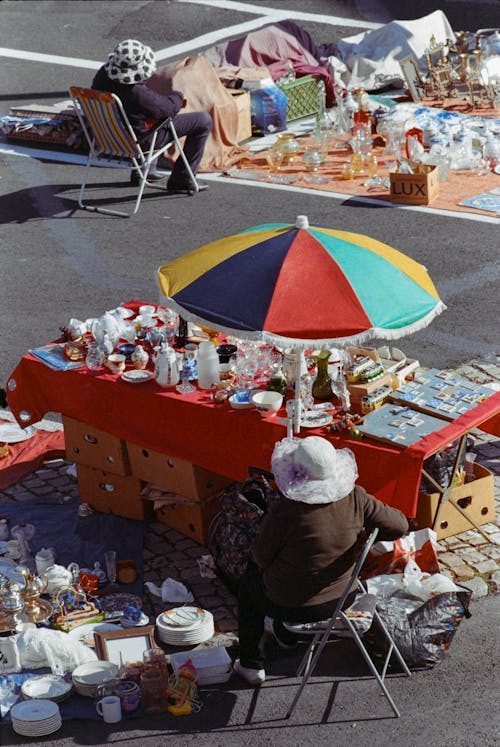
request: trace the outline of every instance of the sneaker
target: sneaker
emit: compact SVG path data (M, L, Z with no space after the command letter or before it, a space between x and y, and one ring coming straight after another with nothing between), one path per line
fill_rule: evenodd
M239 659L236 659L233 666L233 671L245 680L248 684L258 686L264 683L265 679L265 669L257 669L249 668L242 666Z
M148 174L146 181L147 184L155 184L165 179L166 174L160 174L155 172L155 173ZM141 180L139 175L137 171L132 171L131 173L130 182L132 186L139 186Z
M186 194L191 195L196 193L194 187L191 183L187 185L175 185L168 182L167 185L167 194L173 195L174 194ZM206 191L208 188L208 183L201 181L197 181L198 189L199 192Z
M297 642L294 638L293 634L289 634L291 638L287 641L278 635L275 629L275 623L273 619L266 616L264 620L264 627L265 633L272 637L281 650L285 651L289 651L293 650L297 648ZM288 633L285 629L284 633Z

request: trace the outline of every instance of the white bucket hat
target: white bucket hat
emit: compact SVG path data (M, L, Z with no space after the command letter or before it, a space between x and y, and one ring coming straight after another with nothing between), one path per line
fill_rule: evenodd
M117 80L121 83L130 85L144 81L153 75L156 70L156 65L154 53L151 48L134 39L130 39L122 41L118 44L113 52L109 55L108 60L105 64L105 69L110 79Z
M286 497L295 501L311 504L321 504L335 502L347 496L353 488L358 475L354 454L347 448L336 450L328 440L317 436L311 436L303 439L286 438L276 443L271 460L271 466L277 486Z

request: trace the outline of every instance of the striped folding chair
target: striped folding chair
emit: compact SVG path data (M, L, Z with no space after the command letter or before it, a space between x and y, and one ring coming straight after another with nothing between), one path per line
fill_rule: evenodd
M89 147L89 154L85 169L78 200L79 207L87 210L126 217L130 217L138 212L150 165L175 143L193 184L193 193L198 191L198 184L185 155L171 118L159 122L154 128L151 144L148 150L143 150L130 124L119 98L114 94L85 88L71 87L69 92ZM138 192L133 212L129 213L85 204L83 200L90 167L103 165L113 168L129 167L139 175ZM158 131L161 126L166 126L170 130L171 138L167 144L157 149L155 145ZM155 187L164 191L165 187Z

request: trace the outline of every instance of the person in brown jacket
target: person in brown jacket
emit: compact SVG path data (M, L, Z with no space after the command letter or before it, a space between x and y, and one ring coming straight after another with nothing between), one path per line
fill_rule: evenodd
M282 649L290 648L295 641L281 622L311 622L327 619L333 614L337 600L348 583L363 542L363 532L378 527L380 540L393 540L408 532L409 526L403 513L382 503L355 484L358 475L354 456L349 449L336 450L325 438L313 436L302 439L286 438L275 445L271 465L275 480L282 496L265 517L258 535L252 546L252 561L239 586L238 617L240 656L234 663L234 671L252 685L261 685L265 680L264 659L260 643L266 628L265 621L271 623L268 630ZM354 590L347 604L356 596Z

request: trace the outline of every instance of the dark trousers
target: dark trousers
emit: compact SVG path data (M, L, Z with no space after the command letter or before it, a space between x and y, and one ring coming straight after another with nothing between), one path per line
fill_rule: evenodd
M246 573L241 580L238 593L238 623L240 654L240 661L242 666L254 669L261 669L264 665L264 658L259 645L262 636L264 632L264 617L268 616L274 618L274 630L284 642L289 642L291 635L280 623L284 621L289 622L314 622L331 618L337 603L337 599L318 605L294 608L284 607L275 604L266 597L261 574L258 568L254 565L250 565ZM351 594L346 601L346 605L350 604L355 594ZM293 579L289 582L293 585Z
M207 139L212 129L213 123L210 114L205 111L197 111L189 113L180 113L173 117L173 123L179 138L186 137L183 149L189 164L194 174L197 173L203 154ZM169 185L179 187L190 185L191 181L183 160L178 156L169 179ZM163 132L159 132L157 140L157 146L162 146L170 140L170 131L166 128Z

